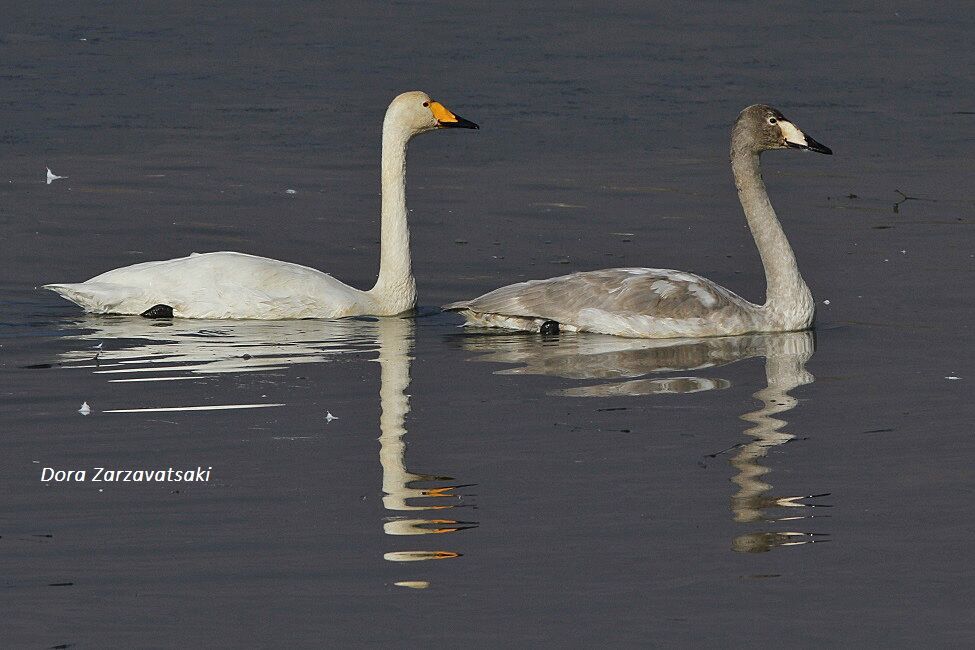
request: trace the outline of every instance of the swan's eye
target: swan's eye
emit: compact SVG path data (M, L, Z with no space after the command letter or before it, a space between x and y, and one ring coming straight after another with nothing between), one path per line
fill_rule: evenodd
M425 107L429 107L430 103L429 101L424 101L422 105Z
M768 123L771 124L775 124L777 123L777 119L774 117L769 117L768 119Z

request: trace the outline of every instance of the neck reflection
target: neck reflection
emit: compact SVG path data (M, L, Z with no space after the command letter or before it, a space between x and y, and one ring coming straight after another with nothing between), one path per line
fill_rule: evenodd
M383 506L391 512L411 512L411 515L390 515L382 526L386 535L409 536L452 533L476 527L478 523L443 517L416 516L421 512L450 510L462 505L459 501L463 497L455 491L465 486L456 484L436 485L454 480L450 477L410 472L405 463L405 418L409 411L409 397L406 391L410 382L410 350L414 336L413 320L386 318L378 322L379 362L381 369L380 399L381 405L380 428L380 461L382 468ZM444 550L402 550L384 554L386 560L399 562L444 559L459 557L460 553Z
M740 472L731 479L740 489L730 498L734 521L744 524L782 522L795 522L813 516L796 514L786 515L777 512L781 508L823 507L823 504L810 504L802 500L825 496L826 494L779 496L769 494L773 488L762 479L772 470L760 463L772 447L780 446L794 439L795 435L782 430L789 423L774 416L791 411L799 402L788 393L795 388L813 382L815 378L805 370L805 364L814 352L814 337L809 331L768 336L765 345L766 386L752 395L763 404L759 409L743 414L740 418L754 425L743 432L753 440L739 447L729 462ZM733 540L732 547L734 551L751 553L764 552L780 546L794 546L826 540L826 535L795 530L784 531L767 530L742 534Z

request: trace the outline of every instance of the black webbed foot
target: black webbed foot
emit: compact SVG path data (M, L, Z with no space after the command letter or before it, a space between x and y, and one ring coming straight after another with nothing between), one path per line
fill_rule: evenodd
M559 324L557 321L549 320L545 320L540 326L539 333L542 335L555 335L559 334L560 330Z
M173 318L173 309L171 306L163 304L156 304L151 307L140 314L143 317L152 319Z

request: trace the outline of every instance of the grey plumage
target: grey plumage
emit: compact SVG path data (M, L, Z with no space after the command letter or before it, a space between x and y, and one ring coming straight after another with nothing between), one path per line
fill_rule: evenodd
M736 335L759 332L794 331L806 329L812 325L814 306L809 290L799 274L796 259L768 199L759 164L759 155L766 150L793 148L828 153L832 151L802 133L777 110L765 105L752 105L741 112L732 130L731 162L739 198L763 262L767 284L766 302L761 305L751 303L733 292L695 274L665 269L631 268L581 272L545 280L535 280L506 286L471 300L448 304L443 309L461 312L469 325L538 331L544 321L557 321L561 330L596 332L630 337L663 338Z
M742 311L743 298L703 277L688 273L664 269L625 268L580 272L543 280L533 280L502 287L472 300L452 303L443 308L449 310L501 314L509 316L573 323L580 311L588 309L610 312L622 316L641 316L649 314L676 319L706 318L725 313L730 314Z

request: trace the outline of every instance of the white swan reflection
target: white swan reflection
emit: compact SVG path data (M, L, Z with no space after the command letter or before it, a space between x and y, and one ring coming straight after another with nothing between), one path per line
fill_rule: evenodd
M435 511L440 512L467 505L455 491L466 486L450 483L449 477L409 472L405 462L405 418L409 411L410 353L414 337L414 321L400 318L272 321L155 321L129 316L90 316L70 324L72 331L63 338L78 345L60 355L60 366L86 369L106 376L109 381L160 381L197 378L210 373L237 373L281 370L297 364L328 362L338 355L377 352L380 369L380 458L384 507L392 513L383 523L384 533L396 537L450 533L476 527L478 523L442 517L425 517L418 513ZM407 549L385 553L384 558L390 561L414 561L459 557L456 551Z
M71 328L78 331L64 336L66 340L88 343L61 354L62 365L91 369L94 374L104 375L111 381L163 381L192 378L208 374L280 370L296 364L323 362L338 354L369 352L377 350L377 325L374 320L352 319L325 321L303 320L277 321L226 321L156 320L127 316L88 316L71 323Z
M411 515L391 515L386 519L384 530L387 535L407 536L452 533L475 527L478 523L443 517L429 518L417 514L426 511L443 511L462 506L462 495L456 493L463 485L443 483L451 481L451 477L415 473L408 470L405 461L405 418L409 411L407 389L410 382L410 351L414 335L414 321L401 319L381 319L378 324L379 362L381 369L380 398L382 410L380 420L380 460L383 471L382 489L384 507L391 512L409 512ZM459 553L451 551L411 551L386 552L384 559L391 561L418 561L458 557Z
M824 506L804 501L825 495L774 496L769 494L773 487L761 479L771 470L759 462L771 448L793 440L796 436L781 429L788 423L772 416L792 410L798 402L788 392L815 379L804 367L814 351L813 333L802 332L691 339L650 340L593 335L569 334L550 338L520 335L465 335L464 349L484 353L475 360L519 365L502 370L498 374L553 376L581 380L613 380L608 382L565 388L551 394L572 397L638 396L687 393L723 389L732 386L728 379L691 376L645 377L657 373L683 373L720 366L755 357L765 357L766 387L753 394L763 405L759 409L743 414L740 418L754 425L743 432L752 439L725 451L735 450L730 463L739 472L731 479L740 489L731 497L731 509L734 521L745 524L798 521L812 516L770 514L773 509ZM732 549L739 552L763 552L779 546L789 546L824 541L827 535L793 530L752 532L738 536L732 542ZM707 456L713 459L723 452Z

